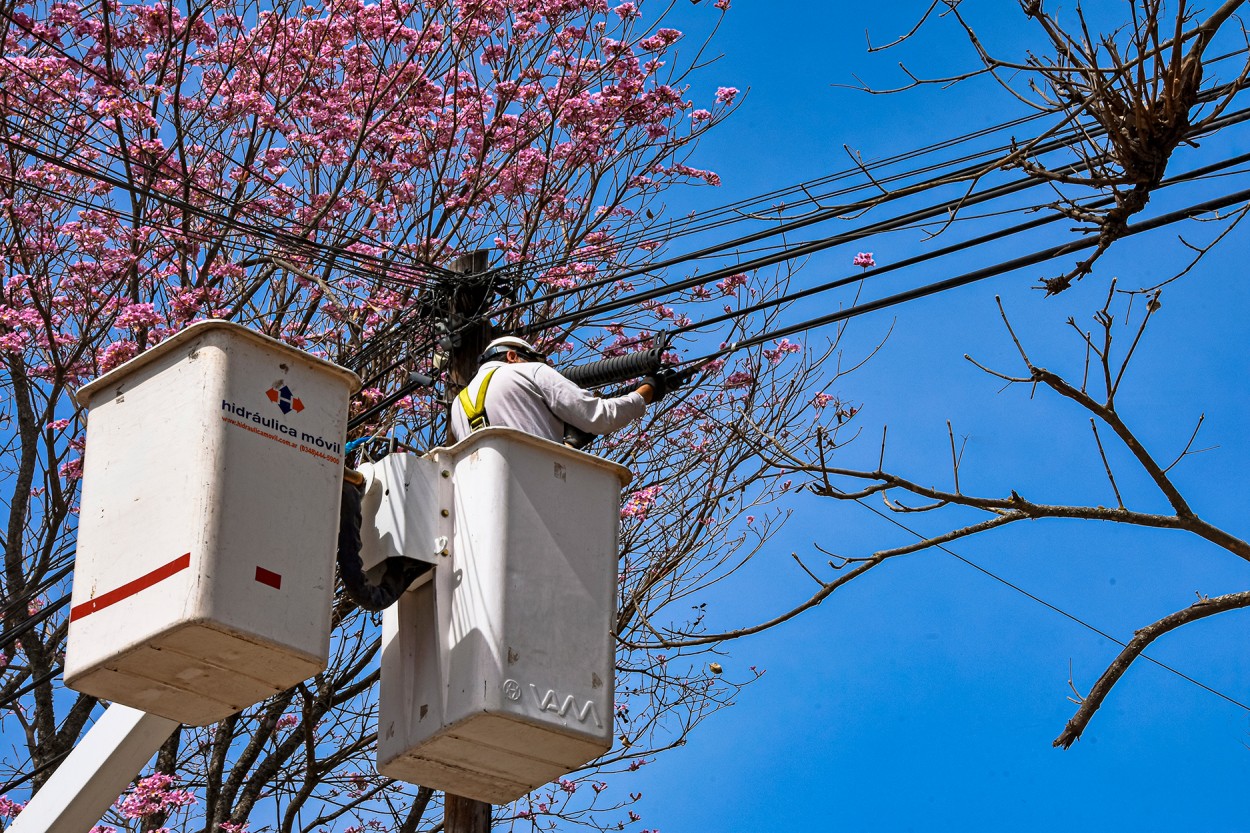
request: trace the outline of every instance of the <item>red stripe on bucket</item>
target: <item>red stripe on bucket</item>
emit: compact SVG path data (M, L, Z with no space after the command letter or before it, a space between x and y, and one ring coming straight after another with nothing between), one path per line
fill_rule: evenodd
M123 600L172 576L190 566L190 553L186 553L154 570L117 588L71 608L70 617L71 622L84 617Z
M280 589L282 578L280 574L271 571L257 565L255 576L256 581L276 589Z

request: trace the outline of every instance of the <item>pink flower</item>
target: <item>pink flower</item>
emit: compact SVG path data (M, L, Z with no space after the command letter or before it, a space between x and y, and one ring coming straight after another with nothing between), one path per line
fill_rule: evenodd
M138 352L138 345L132 340L120 340L111 343L97 354L97 360L101 374L109 371L134 357Z
M170 776L161 773L157 773L139 780L133 792L119 803L119 809L128 818L140 818L196 803L196 799L186 790L172 790L168 789L174 782Z
M142 303L140 304L133 304L123 307L118 314L115 325L120 328L152 327L160 322L159 316L151 303Z
M734 87L718 87L715 98L717 102L728 106L732 104L735 97L740 91Z
M775 343L777 348L770 350L764 350L763 353L771 364L777 364L783 359L785 355L802 351L801 345L789 341L789 339L783 339Z
M872 252L858 252L853 259L853 265L865 268L865 269L873 267L876 265Z
M0 796L0 817L9 818L13 818L19 814L25 805L11 801L7 796Z
M717 283L717 286L723 295L729 295L734 294L738 288L746 285L748 281L747 275L741 273L732 275Z
M80 457L71 460L62 465L59 470L59 474L61 478L67 481L74 480L78 480L82 478L83 469L82 458Z
M680 31L669 28L662 28L657 31L655 35L644 39L639 42L639 47L645 51L654 52L660 51L674 43L681 38L682 34Z
M644 519L651 507L656 501L662 488L657 485L638 490L630 495L620 513L622 519L631 518Z

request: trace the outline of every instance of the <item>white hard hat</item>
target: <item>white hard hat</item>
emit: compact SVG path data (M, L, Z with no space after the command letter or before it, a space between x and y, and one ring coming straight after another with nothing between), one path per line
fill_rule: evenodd
M543 356L528 342L518 337L512 336L504 336L495 339L489 343L478 359L479 364L492 360L510 351L514 351L523 357L538 361L544 360Z

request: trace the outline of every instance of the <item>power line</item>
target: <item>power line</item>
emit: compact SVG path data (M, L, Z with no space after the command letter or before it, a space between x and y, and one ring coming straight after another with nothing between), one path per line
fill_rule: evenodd
M639 270L642 271L648 271L652 269L659 268L663 265L675 262L683 262L693 257L702 256L704 252L697 252L682 259L678 259L667 261L661 264L657 264L653 265L646 270ZM561 293L549 293L548 295L527 303L532 303L539 302L551 298ZM570 293L574 291L579 292L584 292L589 287L583 286L567 291ZM1055 147L1064 145L1062 141L1055 142L1051 141L1050 145ZM739 269L748 268L752 268L755 264L745 264L737 267ZM802 221L799 221L800 225L815 221L811 218L808 218ZM618 275L610 280L620 280L624 276ZM544 323L549 326L553 325L558 322L549 321ZM598 311L602 311L602 304L598 307L592 308ZM715 279L708 276L703 276L702 280ZM770 229L768 233L776 233L777 229ZM740 241L733 241L727 245L732 245L737 242L742 242ZM1035 152L1042 152L1042 148L1038 148ZM636 296L629 300L637 300ZM803 255L801 251L798 255L799 256ZM842 211L846 209L846 207L842 207ZM588 311L583 310L583 314ZM561 323L565 322L557 320ZM215 194L212 195L216 198ZM746 239L750 238L742 238Z
M682 365L704 362L773 340L778 339L946 291L1092 247L1098 244L1099 235L1095 233L1056 246L879 299L737 341L699 359L684 360ZM1121 237L1128 237L1250 200L1250 188L1200 203L1128 226Z
M33 588L28 588L17 598L10 600L6 600L4 609L0 616L0 620L7 620L13 611L26 607L33 598L70 575L73 569L72 561L50 577L45 579Z
M414 275L410 284L422 282L432 275L442 275L445 271L433 266L421 267L423 271L337 246L329 246L291 232L215 213L161 192L155 188L142 188L112 174L106 169L94 169L89 165L77 164L68 156L60 156L43 151L34 145L23 143L16 136L25 132L19 127L16 132L0 135L0 143L43 162L66 171L157 202L168 205L204 221L220 224L234 231L289 247L297 252L301 251L314 257L327 253L350 261L375 262L384 267L405 270L413 269ZM119 217L128 218L126 214L115 208L94 205L90 208L104 213L116 212ZM164 226L194 239L196 234L180 227ZM357 270L358 276L379 279L379 274ZM350 272L351 266L338 267ZM37 188L22 182L23 187ZM159 222L152 226L156 229L161 227Z
M1043 183L1040 179L1026 179L934 206L927 211L916 212L872 225L866 228L800 246L783 249L780 253L727 267L687 280L666 283L641 293L636 293L604 303L581 307L577 312L547 319L521 329L526 333L555 326L586 320L588 316L702 285L710 281L759 268L883 231L898 230L911 224L938 217L958 205L964 207ZM560 290L491 310L487 315L493 317L578 294L668 266L686 262L721 246L715 246L686 255L673 258L568 289ZM1224 115L1205 129L1209 133L1250 119L1250 108ZM405 385L400 393L387 398L396 401L416 389L413 385ZM1093 164L1093 159L1058 169L1059 174L1069 169L1074 170ZM372 381L377 381L400 365L402 361L396 361ZM1210 91L1211 97L1233 88L1230 84ZM750 240L750 235L723 245L741 245ZM1047 150L1065 146L1061 141L1047 146ZM1084 126L1080 129L1087 134L1097 129ZM429 349L434 343L428 340L421 349ZM378 410L372 407L370 416Z
M411 266L347 248L339 244L325 244L283 229L217 213L162 192L155 186L148 188L138 186L114 174L107 168L92 165L67 154L55 154L41 150L37 145L24 143L19 137L25 137L36 143L42 139L23 126L13 126L13 132L0 136L0 142L19 152L33 157L44 163L68 172L179 210L200 220L219 224L250 237L285 246L295 252L315 257L328 255L345 259L349 263L337 265L340 270L363 278L378 279L380 274L352 265L353 260L411 275L403 280L408 285L419 285L432 276L443 276L447 271L432 265ZM53 193L56 198L89 210L111 215L123 220L131 219L130 215L121 209ZM167 225L147 217L147 225L157 231L171 231L191 239L216 239L190 228ZM6 179L24 188L39 192L39 186L6 175ZM214 201L223 202L224 198L209 190L195 186ZM241 241L244 247L263 252L252 240ZM367 243L373 248L386 248L375 243ZM92 148L104 156L110 152Z
M1038 252L923 287L850 308L796 325L735 342L709 356L683 361L683 365L700 364L736 351L761 344L770 339L780 338L988 278L1096 245L1099 235L1094 234ZM1034 228L1063 217L1057 214L908 259L897 264L872 270L852 278L843 278L728 314L674 329L673 334L695 330L793 300L873 277L1011 234ZM1132 226L1123 236L1129 236L1227 205L1223 200L1241 201L1239 194L1197 205ZM418 388L417 384L409 382L349 422L350 429L357 427ZM1248 154L1218 162L1172 178L1166 184L1186 182L1249 160ZM744 270L743 264L691 280L675 282L641 295L661 297L664 290L689 288L688 284L700 285L725 273L736 274ZM575 320L583 321L606 308L619 308L622 304L615 302L583 308L576 313L549 319L536 326L549 327ZM1228 115L1227 125L1250 119L1250 108ZM965 200L965 205L990 199L980 194ZM1090 207L1106 206L1112 198L1103 198L1091 202ZM990 190L1021 187L1022 180ZM785 251L805 250L813 244L805 244ZM898 225L897 218L876 225ZM941 208L934 206L922 213L933 213ZM396 361L385 373L399 365ZM771 255L767 260L782 259Z
M763 236L782 234L847 213L854 213L902 196L909 195L938 186L975 178L988 172L985 164L969 165L942 176L938 176L893 192L815 212L806 218L796 220L737 239L715 244L705 249L650 265L645 268L630 270L614 276L615 280L623 280L680 263L734 248L736 245L750 243ZM829 176L828 180L840 179L857 173L864 174L870 181L823 196L818 199L829 199L867 189L884 190L881 186L934 170L939 170L951 165L974 159L995 159L1000 161L1007 152L1019 150L1019 143L1011 143L972 154L914 171L884 177L871 173L873 166L867 165ZM1024 144L1032 156L1039 156L1070 147L1073 138L1095 138L1107 133L1102 124L1074 124L1058 133L1051 134L1051 138L1043 144L1034 145L1040 138ZM1236 90L1236 84L1224 84L1204 92L1201 101L1215 100ZM1024 123L1047 114L1036 114L991 128L967 136L974 138ZM557 261L551 260L526 263L527 268L536 270ZM1212 63L1246 53L1247 49L1242 49L1209 61ZM944 148L954 142L949 140L944 143L936 143L929 148ZM575 291L570 288L546 296L557 296ZM725 224L711 224L705 228L719 228ZM801 184L794 187L806 190L809 185ZM1083 166L1093 164L1087 159Z
M10 791L34 779L40 774L56 767L73 751L73 746L54 756L38 767L9 782L0 788L0 795L5 795Z
M1006 130L1053 114L1049 112L1038 112L959 137L931 144L921 149L877 162L869 163L757 197L741 200L726 207L698 214L698 219L702 220L732 212L738 215L729 220L694 226L695 218L676 226L680 230L657 238L667 243L679 237L749 219L765 219L744 214L740 209L788 191L800 191L807 197L797 204L813 203L819 205L823 201L869 189L885 190L884 186L915 176L978 159L1001 161L1005 156L1020 150L1021 146L1015 141L921 168L885 176L873 172L896 161L925 155L939 149L956 146L972 139ZM1036 156L1069 147L1074 138L1088 139L1105 135L1106 130L1100 123L1078 123L1048 133L1049 141L1039 144L1041 136L1022 146ZM856 174L865 175L867 182L818 195L810 193L818 185L847 178ZM952 179L964 179L986 172L986 166L972 165L941 177L928 180L936 186ZM1199 103L1210 102L1236 90L1235 84L1224 84L1203 92ZM1204 60L1204 67L1245 54L1248 50L1244 48ZM559 261L549 260L526 262L527 269L539 270ZM639 238L657 236L645 229L636 233ZM702 255L696 253L685 257L689 260L699 259ZM617 244L626 244L633 238L628 236ZM856 209L842 205L841 210L851 211ZM724 248L733 248L735 241L730 241ZM820 218L814 215L811 219L819 222ZM631 275L619 275L623 279Z
M1047 182L1033 177L1023 177L1007 183L969 194L959 199L934 203L903 215L879 221L860 228L790 247L780 253L753 259L711 271L702 275L664 283L644 290L623 295L593 306L550 318L521 329L522 334L541 328L549 328L584 320L587 316L616 310L645 301L659 299L668 294L697 287L712 281L774 265L878 234L899 229L910 223L945 216L954 208L975 205L1042 185ZM490 315L500 315L550 300L613 283L646 270L636 270L621 276L598 280L584 286L551 293L529 301L515 303L494 311ZM1250 120L1250 107L1225 117L1213 130ZM1071 173L1086 167L1087 163L1072 163L1057 170L1057 174ZM665 261L654 268L674 265L674 261Z
M30 30L12 16L11 10L0 9L0 15L29 36L60 54L63 58L92 76L99 82L112 87L116 86L113 81L65 50L62 46ZM173 148L167 149L165 158L151 165L140 159L120 155L107 146L103 148L92 146L87 138L88 134L84 131L81 141L97 152L122 162L128 166L132 165L153 176L160 175L159 165L168 160ZM190 180L184 180L183 185L190 190L198 193L215 202L226 202L221 195ZM195 207L153 189L143 195L175 204L184 210ZM418 267L444 276L451 274L435 265L420 263ZM97 123L101 120L89 108L79 107L79 113ZM246 166L226 153L219 151L223 158L242 170L248 170ZM43 81L17 65L9 64L37 84ZM79 103L58 91L53 91L72 109ZM38 122L38 107L33 107L25 116ZM341 254L368 259L363 254L340 250ZM54 131L59 131L59 125L52 122L41 122ZM29 105L29 103L10 90L8 94ZM317 245L306 238L295 238L309 245ZM388 249L385 244L369 243L378 248ZM390 254L400 255L400 250L389 249ZM281 230L270 227L262 227L281 234ZM135 191L125 185L114 185L127 190ZM237 203L229 203L231 209L237 207ZM304 201L306 207L313 207L311 203ZM292 195L292 199L299 200L299 195ZM224 222L228 219L214 214ZM278 183L270 181L271 186ZM372 258L382 263L387 262Z
M779 339L973 283L1097 245L1100 235L1094 233L1056 246L873 301L860 304L829 314L763 333L727 344L720 349L697 359L686 359L675 366L696 369L713 360L775 339ZM1201 203L1129 226L1122 236L1127 237L1250 199L1250 189ZM420 386L409 382L349 422L349 429L358 427ZM1244 161L1240 156L1199 170L1215 169ZM583 319L596 311L592 308L582 312L579 317ZM1182 177L1195 177L1198 172L1192 172ZM840 279L847 283L853 279Z
M7 631L0 633L0 649L6 648L69 603L71 597L68 593L56 601L46 605Z
M14 703L22 697L54 679L63 672L63 665L58 664L20 689L7 695L5 700L0 703L0 710L11 710Z
M1126 649L1127 644L1087 621L1032 593L961 555L941 543L931 545L984 575L1117 645ZM1244 710L1250 711L1250 706L1142 652L1140 657L1202 689L1207 691ZM874 514L923 541L927 540L927 536L909 527L893 517L866 503L860 498L854 498L853 502L867 509Z
M1028 222L1002 229L882 266L866 269L860 274L835 280L786 294L733 311L667 330L670 336L700 329L788 303L942 257L1044 226L1068 218L1057 212ZM1250 152L1183 173L1162 182L1158 187L1160 189L1201 179L1250 161ZM1102 197L1085 204L1085 209L1099 209L1113 204L1115 197Z

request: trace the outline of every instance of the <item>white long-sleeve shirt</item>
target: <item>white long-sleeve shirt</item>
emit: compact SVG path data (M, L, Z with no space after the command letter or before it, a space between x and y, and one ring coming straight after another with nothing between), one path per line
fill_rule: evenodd
M593 434L611 433L644 414L646 402L636 391L620 397L602 399L591 394L567 379L548 365L537 362L513 364L492 360L482 365L467 387L469 399L474 402L487 371L495 370L487 389L485 404L487 418L491 426L513 428L556 442L563 442L565 422ZM467 416L457 397L452 406L452 430L457 440L467 437L471 432Z

